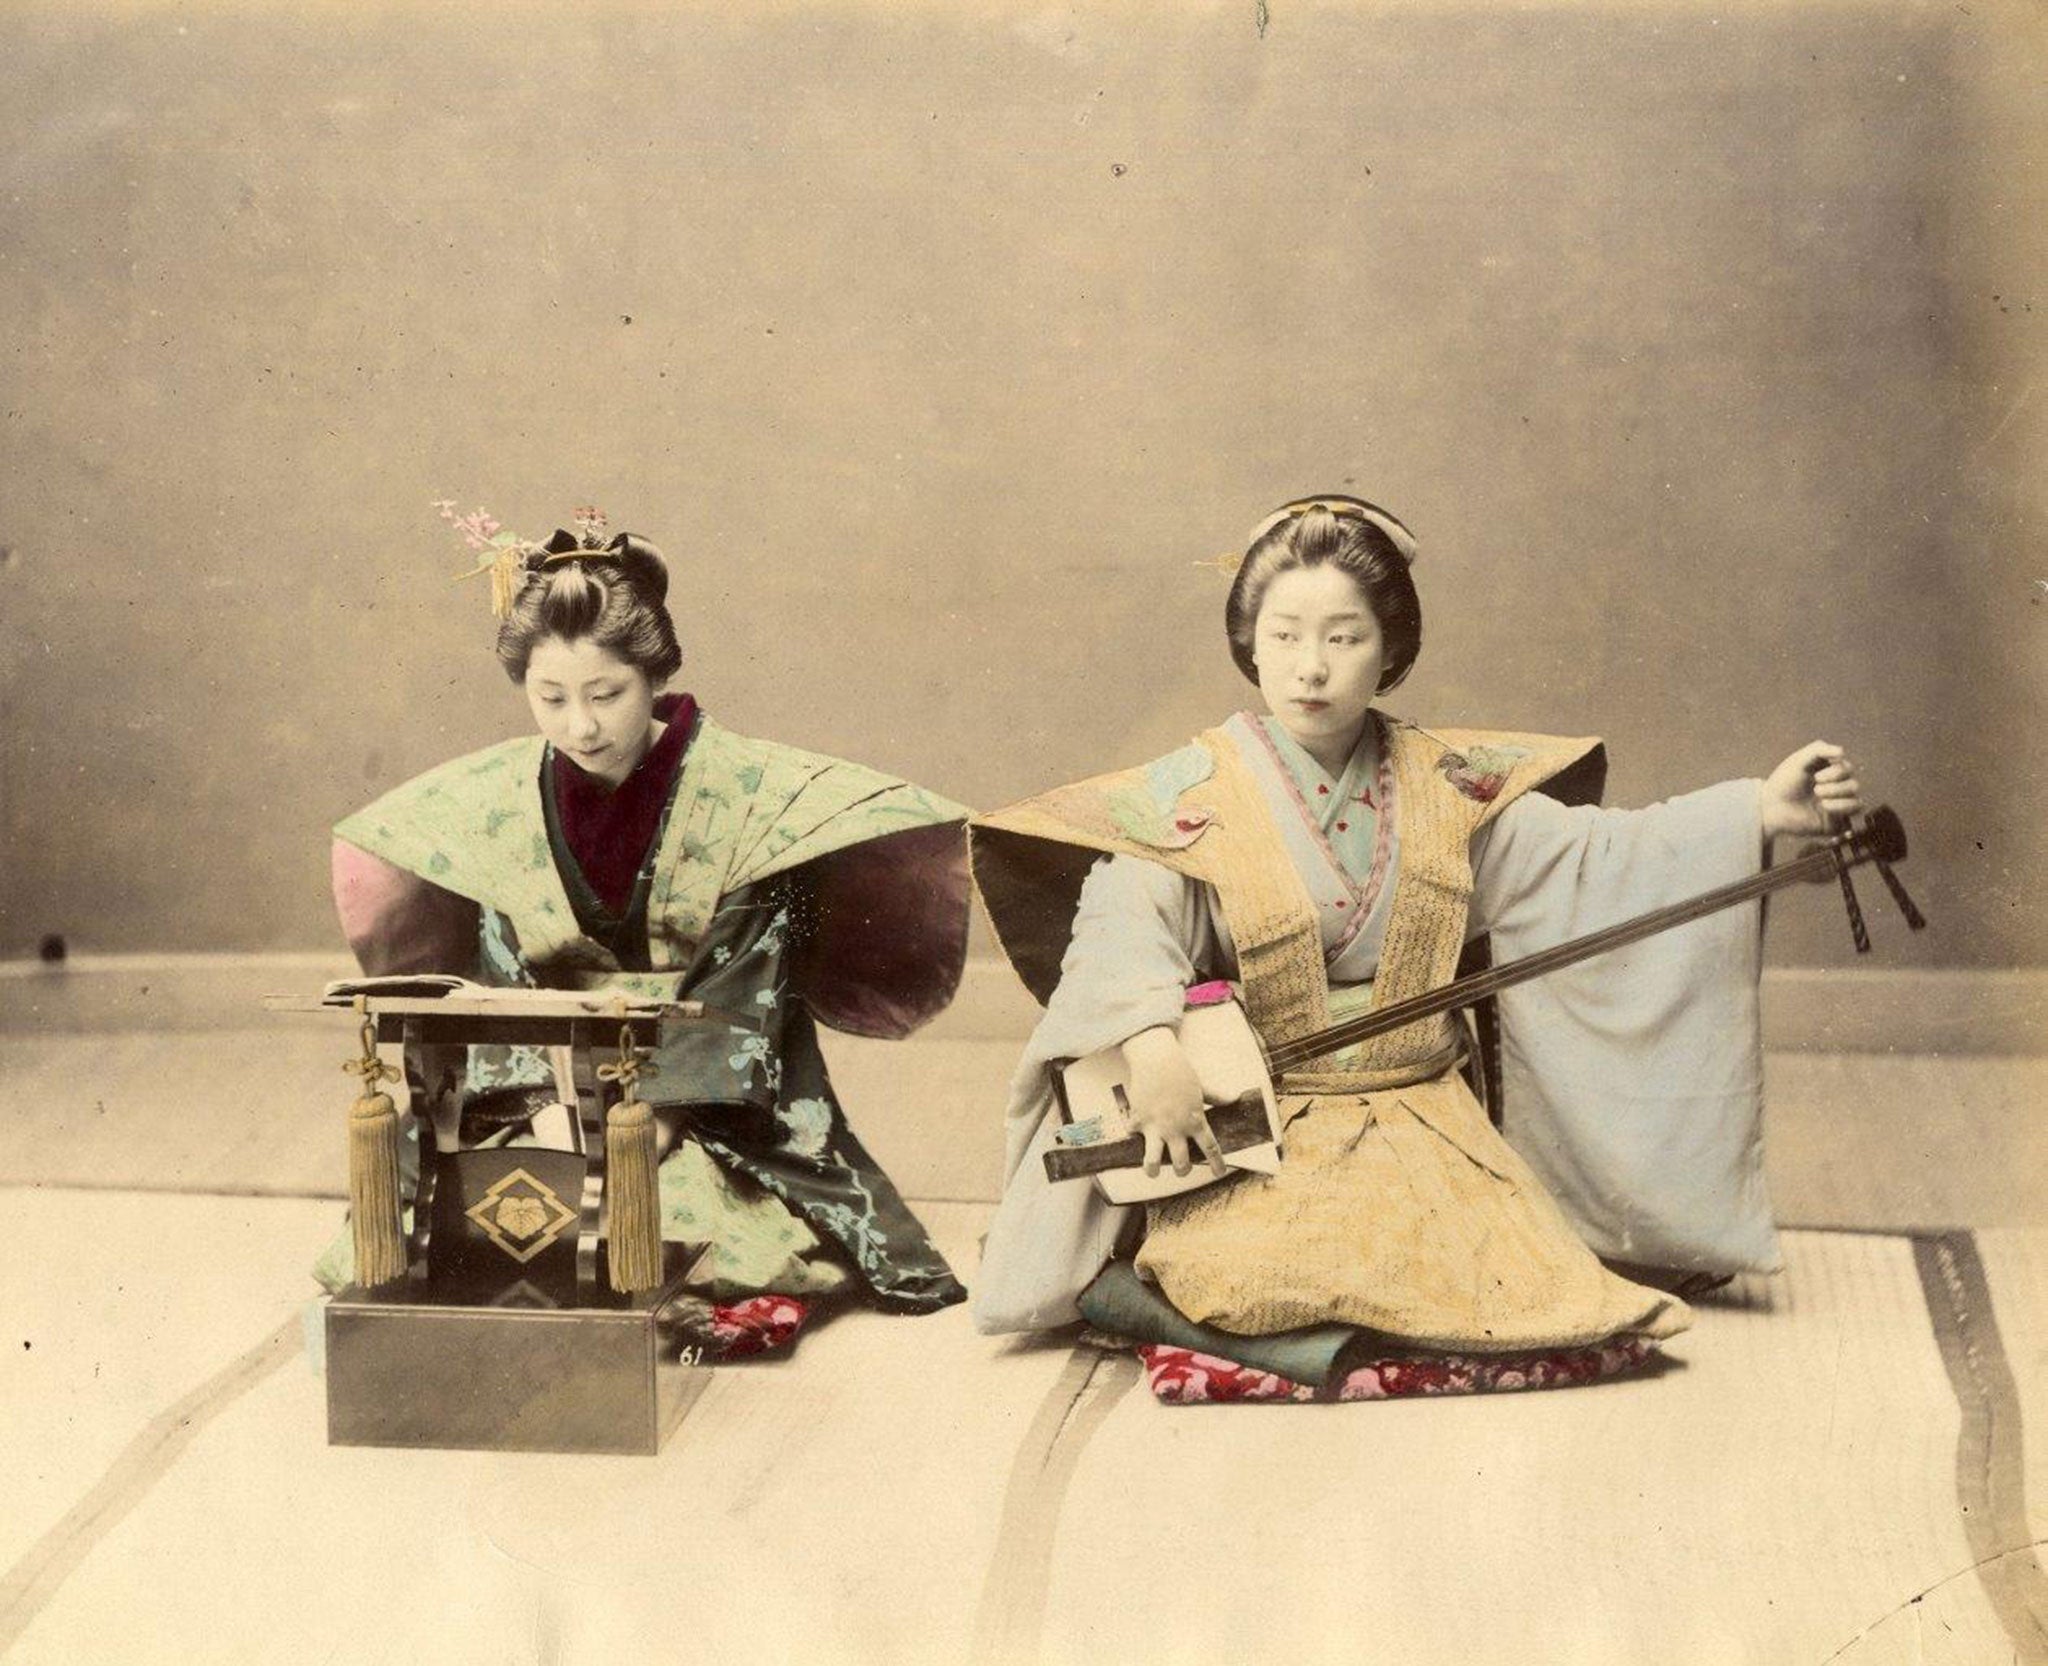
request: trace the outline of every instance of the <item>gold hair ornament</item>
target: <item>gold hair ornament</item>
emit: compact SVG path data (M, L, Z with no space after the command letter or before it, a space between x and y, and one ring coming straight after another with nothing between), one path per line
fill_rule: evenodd
M1229 580L1235 578L1252 546L1285 520L1322 509L1340 518L1358 519L1379 529L1389 540L1405 562L1412 566L1418 554L1416 540L1406 527L1386 511L1361 500L1344 497L1316 497L1292 501L1264 518L1247 537L1244 549L1191 563L1197 567L1212 570Z
M491 605L494 618L507 619L529 573L537 567L601 553L608 521L603 511L591 505L578 506L573 515L580 534L569 547L557 549L508 531L481 506L468 515L456 515L454 500L438 500L433 506L443 518L452 524L470 548L481 556L477 565L454 576L458 581L489 573L491 581Z
M1364 500L1343 496L1305 498L1291 501L1269 515L1246 538L1247 550L1282 521L1320 509L1340 518L1357 519L1375 527L1387 537L1405 562L1412 566L1417 557L1418 547L1413 533L1389 512Z

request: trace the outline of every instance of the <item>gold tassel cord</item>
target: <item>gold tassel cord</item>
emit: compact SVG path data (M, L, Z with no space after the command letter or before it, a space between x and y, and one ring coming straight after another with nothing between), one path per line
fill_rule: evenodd
M658 1065L639 1056L630 1024L621 1026L618 1063L598 1066L598 1078L619 1085L620 1099L608 1110L605 1137L608 1261L611 1287L623 1293L643 1292L660 1284L662 1269L655 1128L651 1106L635 1094L639 1076L658 1074Z
M393 1099L377 1089L380 1081L397 1079L401 1073L378 1057L375 1021L365 1014L360 1025L361 1057L344 1062L343 1070L361 1076L363 1091L352 1104L349 1120L349 1188L356 1282L365 1289L391 1282L406 1274L407 1258L401 1223L398 1114Z
M501 620L508 618L525 579L529 546L515 542L494 544L477 566L455 575L458 581L488 573L490 577L493 616Z
M529 562L537 559L543 567L565 561L600 559L607 552L587 541L567 550L547 551L532 542L513 539L508 534L492 540L477 565L453 576L459 581L487 574L490 578L492 614L500 621L509 618L529 575Z

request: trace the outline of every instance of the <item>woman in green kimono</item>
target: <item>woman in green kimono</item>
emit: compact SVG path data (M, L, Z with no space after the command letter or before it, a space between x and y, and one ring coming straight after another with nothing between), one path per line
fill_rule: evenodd
M731 733L668 685L681 663L661 555L631 534L604 539L602 516L584 511L580 537L559 531L544 546L517 542L481 513L456 521L492 577L501 667L524 690L539 732L454 760L388 793L335 828L334 888L345 931L365 973L455 972L482 982L697 999L738 1023L681 1026L665 1034L642 1092L656 1112L662 1237L697 1247L689 1286L713 1305L728 1352L783 1341L807 1308L844 1299L917 1314L962 1300L964 1292L910 1210L849 1129L827 1077L813 1021L865 1036L901 1037L943 1008L956 989L964 955L967 888L959 806L862 766ZM530 1120L559 1096L548 1060L533 1048L473 1048L466 1086L463 1144L531 1139ZM349 1278L345 1239L317 1269L330 1288Z
M1600 744L1590 739L1424 728L1374 709L1414 664L1422 633L1410 534L1387 512L1350 497L1290 503L1255 530L1225 606L1230 651L1270 714L1241 713L1154 764L1057 789L974 824L973 871L1006 953L1046 1010L1014 1082L1007 1182L976 1283L975 1318L985 1331L1035 1330L1080 1320L1145 1345L1155 1390L1166 1399L1353 1397L1575 1381L1635 1364L1690 1317L1669 1286L1777 1265L1761 1163L1758 909L1736 909L1501 994L1505 1090L1498 1132L1459 1072L1466 1041L1447 1013L1291 1070L1275 1083L1285 1158L1270 1172L1229 1173L1202 1116L1202 1091L1175 1034L1184 1008L1237 992L1268 1049L1450 982L1467 942L1484 932L1507 961L1756 871L1774 835L1814 831L1861 804L1853 769L1838 748L1815 742L1757 779L1726 782L1641 811L1599 810ZM1222 1182L1136 1208L1109 1205L1087 1182L1048 1182L1041 1160L1060 1137L1051 1076L1060 1061L1121 1047L1150 1172L1207 1158Z

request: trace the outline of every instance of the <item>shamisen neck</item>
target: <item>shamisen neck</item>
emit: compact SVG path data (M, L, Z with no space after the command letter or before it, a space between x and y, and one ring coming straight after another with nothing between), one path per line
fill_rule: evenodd
M1268 1063L1276 1074L1434 1015L1467 1005L1508 987L1616 949L1794 883L1823 879L1843 868L1872 858L1853 834L1831 837L1785 864L1511 962L1278 1045L1269 1050Z

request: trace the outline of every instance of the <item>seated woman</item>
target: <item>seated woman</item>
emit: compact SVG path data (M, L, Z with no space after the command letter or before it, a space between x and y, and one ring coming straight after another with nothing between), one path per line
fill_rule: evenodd
M1413 1023L1285 1074L1275 1085L1285 1160L1139 1208L1111 1206L1087 1182L1048 1182L1041 1159L1056 1141L1052 1065L1121 1045L1148 1174L1204 1157L1225 1174L1177 1028L1190 986L1229 978L1267 1048L1450 982L1467 942L1487 933L1496 961L1516 958L1757 871L1774 835L1818 831L1861 805L1852 766L1836 747L1808 745L1759 780L1730 781L1641 811L1594 808L1604 761L1598 741L1421 727L1373 708L1414 665L1422 633L1410 534L1383 509L1341 495L1290 503L1255 530L1225 604L1228 645L1271 715L1240 714L1154 764L1065 787L976 822L971 835L974 876L1011 962L1046 1008L1012 1088L1007 1185L987 1242L973 1310L984 1331L1031 1330L1076 1322L1142 1344L1162 1398L1349 1397L1578 1381L1639 1363L1690 1316L1670 1285L1778 1265L1761 1164L1758 910L1743 906L1501 993L1504 1125L1498 1132L1461 1075L1466 1032L1449 1014Z
M902 1313L932 1312L965 1294L909 1209L848 1127L826 1074L813 1019L865 1036L902 1036L943 1007L956 989L965 947L967 891L960 806L857 765L735 734L716 724L688 694L663 692L681 662L662 556L631 534L604 539L601 515L583 512L581 537L558 531L545 546L518 542L480 512L457 522L493 577L499 663L524 692L539 732L462 757L395 789L336 827L335 890L346 933L366 973L455 972L489 983L691 998L748 1020L744 1028L697 1024L666 1032L640 1093L656 1113L662 1237L699 1248L688 1281L704 1300L697 1346L728 1355L786 1342L807 1309L850 1298ZM533 1048L473 1048L469 1060L462 1143L533 1139L532 1118L561 1096L547 1058ZM316 1270L331 1289L350 1278L346 1236Z

